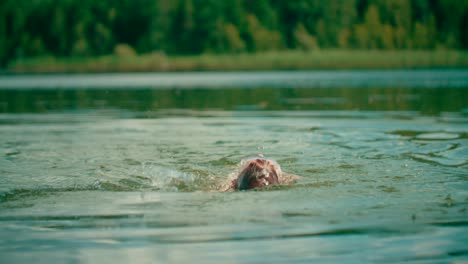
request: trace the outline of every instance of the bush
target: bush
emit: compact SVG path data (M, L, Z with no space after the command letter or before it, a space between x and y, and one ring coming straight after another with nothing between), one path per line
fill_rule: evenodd
M117 44L114 48L114 54L118 56L119 57L132 57L136 56L136 53L134 49L129 45L124 43L119 43L121 44Z

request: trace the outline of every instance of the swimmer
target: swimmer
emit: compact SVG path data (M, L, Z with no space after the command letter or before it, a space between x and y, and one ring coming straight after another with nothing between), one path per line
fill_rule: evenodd
M261 153L259 155L248 159L241 162L241 168L236 178L232 180L226 191L233 190L247 190L257 188L261 188L277 184L290 184L294 183L302 177L282 172L281 168L277 162L271 159L265 158Z

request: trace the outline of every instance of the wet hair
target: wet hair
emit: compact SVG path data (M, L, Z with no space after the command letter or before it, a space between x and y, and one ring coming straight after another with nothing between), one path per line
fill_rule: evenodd
M245 161L241 170L238 176L236 185L236 189L241 190L254 189L252 188L262 187L270 185L279 183L279 178L281 175L281 167L274 161L260 156Z

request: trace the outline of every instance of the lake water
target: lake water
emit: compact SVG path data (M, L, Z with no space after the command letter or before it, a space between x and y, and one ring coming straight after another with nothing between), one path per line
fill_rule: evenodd
M426 70L422 71L351 71L244 73L205 73L0 76L0 263L254 263L468 263L468 70ZM217 187L233 175L241 159L261 153L278 161L284 171L302 176L303 180L291 186L273 186L269 189L237 192L220 192Z

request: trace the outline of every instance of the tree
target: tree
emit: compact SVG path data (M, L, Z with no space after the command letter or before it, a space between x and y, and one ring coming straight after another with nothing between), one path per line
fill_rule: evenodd
M239 32L233 24L229 23L223 25L224 44L225 48L223 51L228 52L232 52L236 53L245 51L246 46L244 42L240 36Z
M395 42L394 29L391 25L387 24L383 24L385 25L382 25L382 29L380 38L381 40L381 47L384 49L394 49L395 47Z
M354 26L354 32L352 40L353 38L354 47L360 49L365 49L369 48L370 38L369 32L367 28L364 24L358 24Z
M128 49L141 53L157 51L164 53L183 54L252 52L284 49L348 48L373 49L401 49L468 48L468 0L296 0L292 1L278 0L137 0L37 0L1 0L0 5L0 66L6 66L10 61L26 57L50 55L59 57L76 56L99 56L112 53L116 46L128 45Z
M296 47L301 49L304 50L312 50L319 49L319 44L318 46L317 40L314 36L310 35L302 23L301 23L296 26L296 27L294 34L296 42Z
M460 25L461 36L460 37L461 47L466 50L467 49L468 49L468 10L466 10L464 14L461 22Z
M372 5L368 7L368 9L365 16L365 25L369 33L369 40L368 47L372 49L381 48L382 46L381 44L382 26L380 19L380 15L378 10L376 6Z
M281 36L278 31L269 30L262 25L254 15L248 15L247 18L248 30L251 40L250 47L251 51L258 51L275 50L279 49L283 46Z
M416 22L414 27L413 40L413 46L414 48L423 49L427 48L429 45L429 34L428 30L426 26L419 22Z
M142 52L162 51L170 51L172 46L170 41L172 21L171 19L174 12L175 7L172 1L156 1L152 7L151 17L149 19L149 23L148 32L140 39L139 44L141 48Z
M172 20L171 32L173 36L171 39L174 45L172 49L173 52L186 54L188 53L201 52L200 47L196 48L194 47L196 43L193 43L192 38L194 35L195 26L194 15L194 8L192 0L180 0L175 12L173 22Z
M275 29L278 27L278 23L277 16L273 9L268 0L246 0L245 3L247 12L251 14L256 17L260 24L261 24L268 29Z

